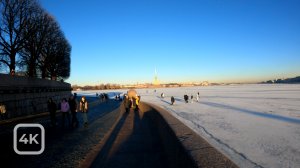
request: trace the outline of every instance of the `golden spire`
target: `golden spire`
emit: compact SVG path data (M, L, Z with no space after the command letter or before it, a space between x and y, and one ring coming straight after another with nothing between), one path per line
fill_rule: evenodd
M155 69L155 73L153 85L159 85L159 80L158 80L156 68Z

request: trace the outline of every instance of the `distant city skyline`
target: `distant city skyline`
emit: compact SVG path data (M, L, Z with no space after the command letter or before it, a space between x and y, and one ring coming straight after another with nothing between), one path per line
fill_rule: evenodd
M136 0L122 1L114 0L86 1L80 0L76 1L64 0L40 0L42 6L56 18L69 41L72 46L71 61L71 77L66 81L74 85L93 85L103 83L130 84L141 83L152 83L154 78L154 69L157 68L159 83L182 82L199 82L203 81L228 83L233 82L258 82L278 78L288 78L300 75L300 10L299 12L300 1L261 0L245 1L232 0L228 1L210 0L167 0L163 1L157 0Z

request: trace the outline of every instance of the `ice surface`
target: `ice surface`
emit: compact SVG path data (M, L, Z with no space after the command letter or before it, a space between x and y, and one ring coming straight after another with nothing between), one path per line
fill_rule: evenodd
M300 167L300 85L279 84L275 85L265 84L253 84L251 85L235 85L219 86L197 87L165 88L157 88L155 93L153 89L137 89L142 101L153 103L168 110L171 114L180 120L196 132L241 167ZM185 103L183 97L184 94L195 96L193 102ZM176 101L174 105L170 105L170 96L174 96ZM198 91L200 94L199 102L196 101L196 95ZM127 90L115 90L119 93L125 93ZM160 97L161 92L165 94L165 99Z

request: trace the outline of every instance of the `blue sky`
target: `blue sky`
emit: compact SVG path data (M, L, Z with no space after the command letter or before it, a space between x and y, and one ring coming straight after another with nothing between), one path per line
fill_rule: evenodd
M195 82L199 81L222 82L253 82L276 78L286 78L300 75L300 1L296 0L93 0L40 0L42 6L56 18L72 46L71 61L71 76L67 81L71 83L80 85L104 83L119 83L119 84L152 82L155 68L157 69L159 80L164 83L169 82Z

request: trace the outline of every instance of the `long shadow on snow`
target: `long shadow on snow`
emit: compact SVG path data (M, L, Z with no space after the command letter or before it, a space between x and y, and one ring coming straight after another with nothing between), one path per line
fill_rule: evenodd
M258 112L250 110L240 108L232 106L217 103L209 102L202 102L202 104L203 104L214 107L229 109L234 110L240 112L241 112L258 116L266 118L268 118L281 121L287 122L291 123L300 124L300 119L293 118L287 117L282 116L274 114L269 114L261 112Z

